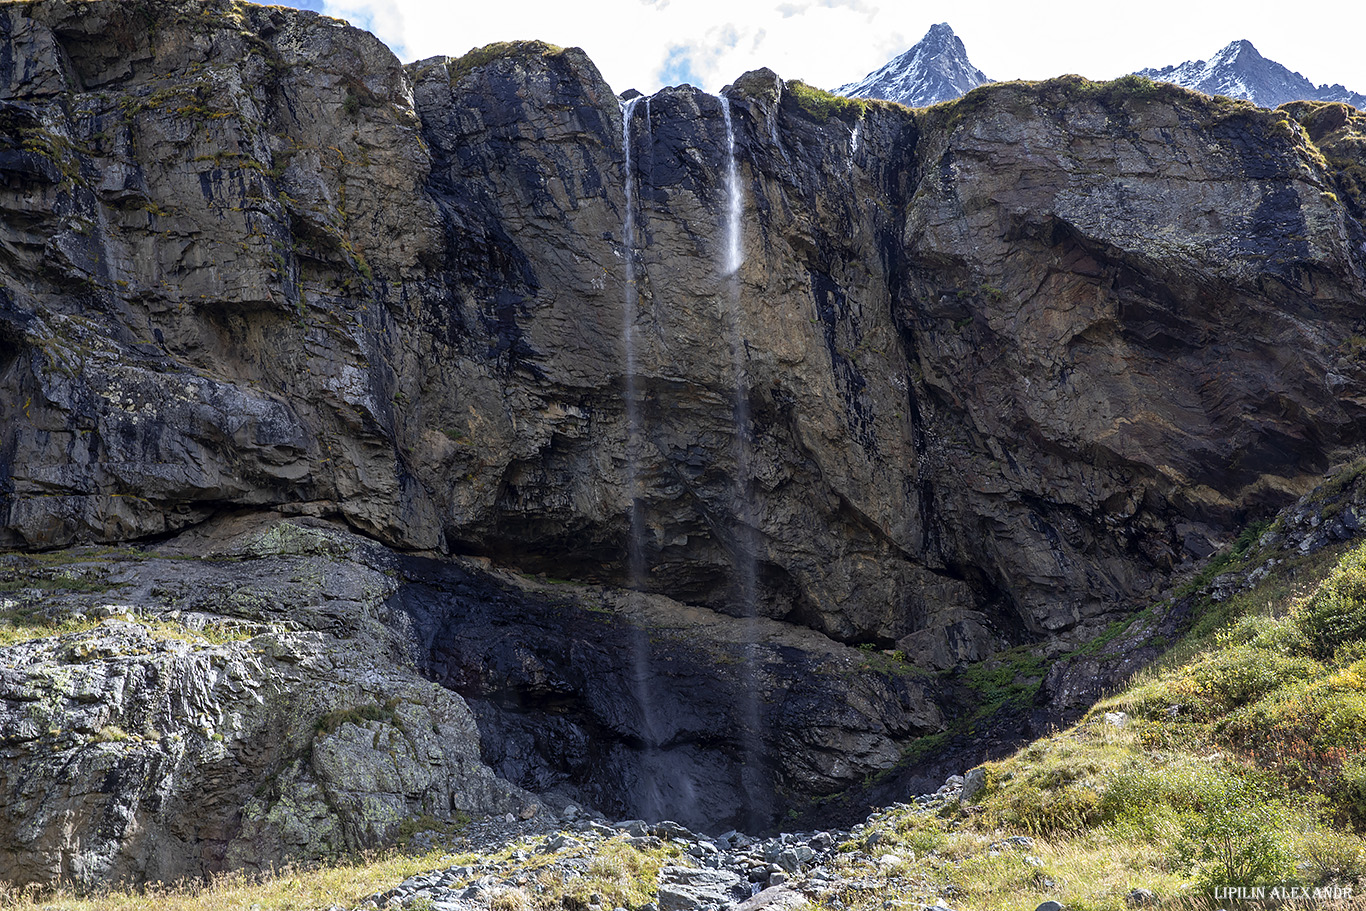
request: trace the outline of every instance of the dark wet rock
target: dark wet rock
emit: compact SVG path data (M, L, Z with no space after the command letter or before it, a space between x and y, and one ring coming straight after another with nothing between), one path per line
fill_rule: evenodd
M766 827L804 797L833 793L896 762L900 739L938 730L943 720L933 692L907 668L880 673L867 666L866 654L806 630L769 620L743 621L655 596L624 596L610 590L539 583L507 576L501 579L444 561L400 559L406 581L388 603L409 617L423 673L466 697L486 732L484 758L499 774L533 791L557 789L612 814L674 815L688 826L706 830ZM635 837L690 837L685 826L669 821L625 826Z

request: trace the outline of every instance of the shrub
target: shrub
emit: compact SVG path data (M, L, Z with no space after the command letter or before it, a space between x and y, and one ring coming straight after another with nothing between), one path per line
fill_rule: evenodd
M1255 781L1234 774L1207 782L1201 808L1185 822L1176 850L1177 858L1189 867L1200 886L1208 890L1221 886L1257 886L1284 882L1294 875L1294 859L1282 828L1286 814L1285 808L1269 800Z
M1366 757L1359 753L1349 757L1343 764L1340 778L1336 793L1338 804L1360 823L1366 823Z
M1032 783L1019 782L1003 789L994 805L989 808L988 814L994 822L1038 836L1082 831L1101 820L1101 797L1093 788L1083 785L1071 784L1056 788L1043 789Z
M1355 549L1343 557L1337 568L1314 595L1301 605L1294 617L1304 635L1311 653L1322 660L1331 657L1341 645L1366 638L1366 545Z
M1234 707L1251 702L1289 683L1311 679L1323 670L1317 662L1304 658L1278 655L1266 649L1249 644L1233 646L1210 656L1195 669L1194 680L1201 694L1219 701L1226 707Z
M1304 870L1315 884L1337 883L1342 884L1353 884L1359 882L1366 874L1366 851L1360 838L1327 830L1315 830L1305 835L1298 846L1298 853L1303 859Z

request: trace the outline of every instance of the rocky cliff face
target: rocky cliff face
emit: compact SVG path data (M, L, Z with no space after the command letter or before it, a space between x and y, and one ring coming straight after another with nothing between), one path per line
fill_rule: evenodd
M389 844L413 817L449 821L461 815L533 810L537 801L492 773L481 761L476 721L462 698L419 676L412 668L406 616L386 606L400 585L392 554L366 540L321 526L265 525L241 520L220 525L214 537L192 534L159 552L82 548L37 558L9 555L3 562L4 665L0 665L0 867L7 882L168 882L231 868L257 870Z
M640 781L622 809L649 808L654 757L675 751L698 778L741 790L747 755L774 789L800 802L889 767L906 739L938 727L946 704L931 687L869 682L868 711L839 708L837 680L807 701L813 770L780 767L782 752L804 735L756 710L719 709L760 675L764 692L789 692L781 662L851 645L897 648L926 670L948 669L1017 642L1084 640L1254 516L1290 500L1362 439L1361 317L1366 284L1358 115L1265 111L1134 80L993 85L933 112L811 96L762 71L743 76L719 99L684 86L623 106L581 51L524 43L402 66L372 36L308 12L210 2L165 6L109 0L0 7L0 273L0 543L21 550L162 539L239 511L337 520L380 544L438 561L458 554L586 585L550 602L509 593L495 616L460 599L442 574L411 576L393 608L411 619L418 667L471 699L484 728L483 758L527 786L568 783L606 801L600 749ZM670 617L698 607L736 618L723 640L771 621L808 640L767 651L650 652L626 675L630 635L573 635L578 619L626 586L666 597ZM656 722L640 684L673 653L683 681L666 701L684 703L700 668L717 714ZM738 271L728 268L731 155L740 196ZM568 725L589 747L544 734L546 713L569 703ZM470 644L507 633L511 659Z

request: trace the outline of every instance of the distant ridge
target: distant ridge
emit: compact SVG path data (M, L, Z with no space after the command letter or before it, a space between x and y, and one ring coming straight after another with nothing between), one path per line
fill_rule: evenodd
M1340 84L1316 86L1299 73L1261 55L1249 40L1238 40L1227 45L1208 61L1188 61L1179 65L1138 71L1137 75L1172 83L1213 95L1220 95L1247 100L1264 107L1274 107L1289 101L1299 100L1343 102L1360 109L1366 109L1366 96L1349 90Z
M921 107L957 98L973 88L991 81L969 61L964 44L946 22L931 27L923 39L910 49L860 80L835 89L835 93L848 97L890 100L914 107Z

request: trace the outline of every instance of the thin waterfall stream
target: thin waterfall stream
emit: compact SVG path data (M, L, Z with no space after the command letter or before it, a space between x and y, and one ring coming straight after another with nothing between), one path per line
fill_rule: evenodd
M739 613L746 623L745 660L746 684L741 699L746 778L751 787L762 774L763 746L758 650L757 567L758 524L752 488L753 472L753 432L749 401L748 345L743 318L740 269L744 262L743 233L744 199L740 179L730 98L722 95L720 99L725 129L725 180L726 202L723 232L723 274L726 282L730 344L734 387L733 408L734 507L735 517L735 565Z
M630 510L629 533L627 545L627 596L637 612L648 572L645 549L647 533L644 496L640 475L641 450L644 443L637 337L640 310L637 223L637 171L635 167L631 128L634 112L642 97L638 96L623 103L622 149L623 153L625 209L623 221L624 297L622 334L624 353L624 390L627 433L624 470ZM649 637L646 628L638 625L632 637L631 688L639 709L639 727L643 753L642 774L639 791L642 811L657 818L664 814L665 802L656 768L660 744L655 711ZM649 128L648 103L646 98L646 132Z

